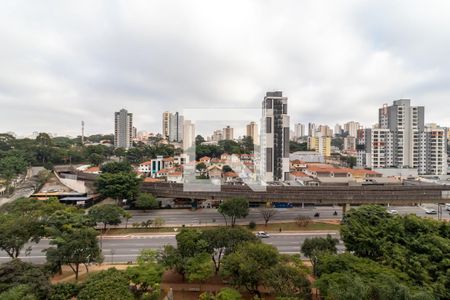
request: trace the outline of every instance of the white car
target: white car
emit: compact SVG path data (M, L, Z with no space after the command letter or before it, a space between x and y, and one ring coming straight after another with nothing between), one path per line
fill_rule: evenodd
M425 213L428 214L434 214L432 215L437 214L437 211L435 209L431 209L427 208L429 209L425 209Z
M394 209L391 209L387 211L388 214L397 215L398 215L398 211Z
M270 236L270 235L263 231L260 231L256 233L256 236L259 238L269 238Z
M449 211L450 211L450 203L446 203L446 210Z

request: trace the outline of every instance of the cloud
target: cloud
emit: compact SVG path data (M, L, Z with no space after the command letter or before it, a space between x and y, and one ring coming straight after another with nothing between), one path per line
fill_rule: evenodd
M37 130L75 135L79 133L80 121L85 120L88 133L113 132L113 113L123 107L134 113L136 126L141 130L160 131L161 113L166 110L181 111L186 108L259 107L266 90L281 89L289 98L289 108L292 122L312 122L332 124L356 120L368 126L377 121L377 108L398 98L411 98L416 105L425 105L427 121L450 125L449 95L450 62L447 58L450 48L450 20L447 15L450 5L443 1L310 1L200 1L70 1L4 2L0 4L0 130L27 134Z

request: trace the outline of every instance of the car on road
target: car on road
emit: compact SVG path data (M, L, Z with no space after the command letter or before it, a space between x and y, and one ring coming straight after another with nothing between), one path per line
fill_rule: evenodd
M437 214L437 211L434 209L427 208L426 210L425 208L425 213L428 214L433 214L431 215Z
M387 213L393 215L398 215L398 211L394 209L389 209L391 210L387 210Z
M263 231L260 231L256 233L256 236L259 238L269 238L270 236L270 235Z
M449 211L450 211L450 203L446 203L446 210Z

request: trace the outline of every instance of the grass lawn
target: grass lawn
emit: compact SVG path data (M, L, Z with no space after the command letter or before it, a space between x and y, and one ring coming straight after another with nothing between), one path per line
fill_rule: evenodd
M340 229L340 225L331 223L319 222L312 222L305 226L300 227L294 222L287 223L269 223L266 228L263 224L257 224L255 229L252 231L258 231L279 232L281 227L282 232L287 231L306 231L329 230L334 230L338 231ZM124 228L112 228L107 231L106 235L118 235L136 233L166 233L179 231L183 227L173 227L151 228L133 228L131 227L126 229ZM219 226L186 226L185 228L209 229L213 228L217 228ZM244 225L238 225L236 226L248 228L248 226Z

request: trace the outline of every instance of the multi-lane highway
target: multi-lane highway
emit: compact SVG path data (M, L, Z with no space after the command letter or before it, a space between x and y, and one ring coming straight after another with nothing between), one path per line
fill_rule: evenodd
M136 258L142 249L161 249L166 245L176 245L175 234L154 234L150 235L135 235L125 236L105 237L102 242L103 246L103 254L107 263L116 262L127 262L131 261L135 262ZM268 238L263 239L263 242L270 244L278 248L281 253L292 254L300 253L300 246L306 238L317 237L324 237L329 234L338 239L340 235L336 232L332 232L291 233L279 233L273 234ZM37 263L41 263L45 262L45 253L41 251L49 247L49 240L43 240L37 244L31 244L24 247L32 246L32 252L27 256L22 256L21 260ZM4 252L0 252L0 263L11 260ZM343 251L344 247L342 241L338 246L339 251Z
M136 211L132 212L133 217L129 220L129 224L137 223L158 217L162 217L165 221L165 224L170 226L193 225L214 225L212 224L222 225L225 223L222 215L219 214L216 209L199 209L194 211L187 209L164 209L162 210L151 210L146 212ZM301 208L288 208L276 209L277 213L269 222L282 222L295 220L299 215L308 216L314 219L341 219L342 215L342 208L338 206L311 207ZM420 206L392 206L386 209L393 209L397 210L399 214L403 215L408 214L415 214L422 217L426 216L437 219L437 215L428 215L424 212L426 208L432 208L437 211L437 204L428 204ZM237 224L247 224L251 221L258 223L263 223L264 221L258 208L251 208L249 214L246 218L237 220ZM448 218L450 217L447 211L444 210L443 217ZM321 215L318 217L313 217L317 211ZM338 215L333 215L335 211Z

